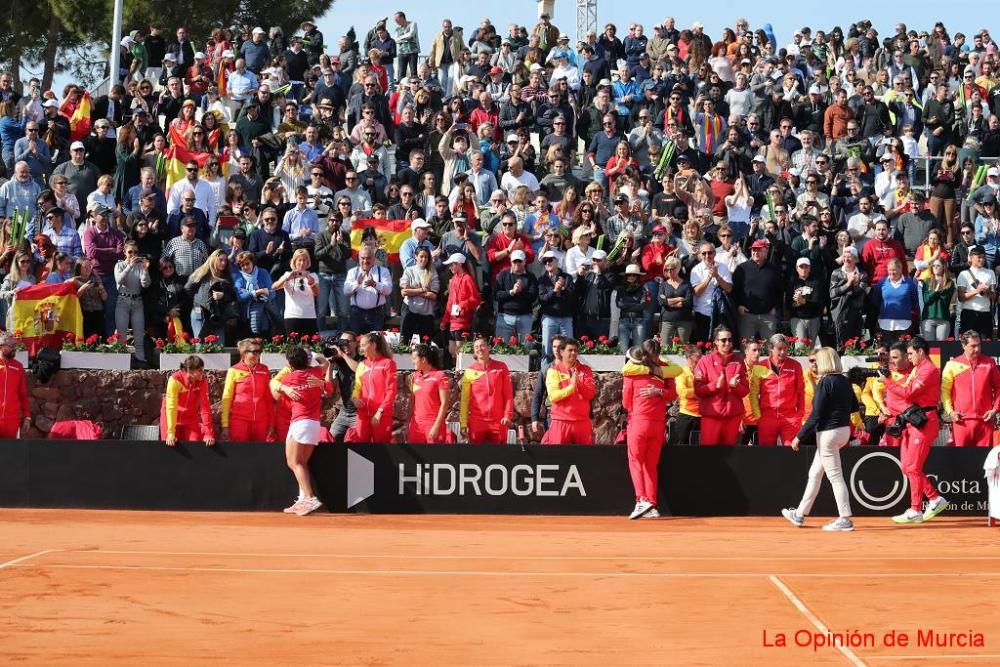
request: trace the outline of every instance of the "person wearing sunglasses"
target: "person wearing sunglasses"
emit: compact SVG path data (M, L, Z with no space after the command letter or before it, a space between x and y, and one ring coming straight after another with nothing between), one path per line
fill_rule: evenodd
M259 339L246 338L236 343L241 361L227 371L222 395L221 430L220 439L224 441L245 442L256 442L273 441L275 437L274 400L269 389L270 373L268 367L261 363L262 345Z
M743 400L750 392L744 363L739 354L734 352L734 334L728 327L721 325L714 330L714 350L701 358L694 371L694 391L700 400L701 428L700 444L711 446L735 446L739 439L739 429L745 409Z

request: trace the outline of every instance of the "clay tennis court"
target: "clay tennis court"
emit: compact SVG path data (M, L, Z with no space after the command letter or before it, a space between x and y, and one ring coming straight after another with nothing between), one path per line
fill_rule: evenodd
M617 518L558 517L317 515L304 519L284 515L33 510L1 510L0 515L0 654L6 664L161 663L210 664L552 664L971 665L1000 664L1000 558L996 531L985 528L985 520L941 517L927 526L894 527L885 519L860 519L854 534L825 534L818 525L796 530L779 518L626 520ZM798 631L873 633L877 645L857 648L795 647ZM918 630L983 635L984 647L916 647ZM884 634L906 632L912 640L908 647L884 647ZM771 647L779 632L786 634L788 647Z

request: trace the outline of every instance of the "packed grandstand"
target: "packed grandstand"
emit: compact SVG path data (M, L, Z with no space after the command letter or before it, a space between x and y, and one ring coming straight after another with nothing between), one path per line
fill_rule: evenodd
M347 411L368 410L361 439L391 439L392 419L378 421L395 396L392 351L413 352L419 380L446 391L455 359L463 350L476 360L461 376L461 433L475 441L507 441L514 411L509 379L492 386L489 344L543 357L536 407L543 413L547 391L556 423L586 420L594 378L555 354L567 348L618 355L618 370L638 365L669 382L652 389L673 400L674 441L687 444L703 409L716 410L717 398L695 386L715 377L699 359L739 359L730 411L739 430L717 435L726 445L752 441L763 413L767 445L787 441L809 414L816 371L808 366L783 377L784 360L828 346L887 367L897 340L988 341L994 336L1000 220L997 198L1000 181L1000 56L988 31L952 35L942 23L918 31L901 24L883 36L867 21L827 30L800 29L787 45L741 18L713 40L700 25L607 26L575 43L545 15L531 27L511 26L505 35L487 20L469 32L447 21L421 28L400 11L356 37L353 29L329 41L308 21L293 35L251 26L191 36L181 26L135 26L120 44L121 68L97 91L70 84L56 92L0 72L0 120L4 181L0 188L0 305L11 350L38 325L36 301L71 290L79 304L79 327L60 340L83 349L105 340L131 343L136 367L147 367L159 351L204 344L240 345L242 368L226 385L230 406L263 343L327 339L326 351L351 379L340 383ZM855 382L863 408L855 430L861 442L879 443L890 412L876 373ZM199 368L189 364L167 386L165 405L198 426L201 405L176 403ZM416 438L447 439L434 402ZM651 339L682 368L662 372L642 343ZM584 442L584 433L550 427L547 442ZM250 434L247 439L275 438L273 418ZM884 374L909 372L903 348ZM993 402L974 408L991 423ZM561 405L570 385L575 403Z

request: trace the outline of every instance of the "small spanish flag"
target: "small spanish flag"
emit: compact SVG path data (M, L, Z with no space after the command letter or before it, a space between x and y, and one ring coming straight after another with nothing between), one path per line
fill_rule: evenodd
M17 292L12 308L12 330L22 332L22 339L33 357L38 347L60 348L67 334L73 334L74 338L83 336L83 319L75 282L31 285Z
M69 116L70 126L70 135L71 141L78 141L88 136L91 129L91 114L92 102L89 92L84 92L80 98L76 107Z
M197 162L203 173L207 162L211 157L218 157L222 170L222 176L228 176L228 151L218 156L210 152L199 152L190 150L184 137L177 128L171 127L169 131L171 147L164 151L164 170L166 178L166 185L168 189L176 182L184 179L186 175L185 170L187 162L193 160Z
M352 222L351 237L352 254L356 257L362 246L362 239L366 230L370 228L375 230L378 240L378 247L386 252L390 262L398 262L400 249L403 243L412 236L410 220L360 219Z

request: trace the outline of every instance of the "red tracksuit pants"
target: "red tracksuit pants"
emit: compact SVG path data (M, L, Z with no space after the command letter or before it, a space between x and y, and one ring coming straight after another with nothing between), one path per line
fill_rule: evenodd
M383 414L378 425L372 425L372 416L359 410L356 424L345 435L345 441L355 443L369 443L392 444L392 437L393 418L391 414Z
M468 427L468 439L470 444L507 444L508 440L508 428L499 424L474 424L470 423Z
M16 438L22 423L21 419L14 418L14 419L7 418L5 419L0 419L0 439L12 439Z
M548 429L541 440L541 444L575 444L588 445L593 444L593 428L589 419L582 419L573 421L552 419Z
M789 415L779 415L770 410L762 412L758 425L758 446L777 446L779 435L783 446L789 446L798 433L802 424L800 417Z
M960 421L952 423L952 428L954 443L956 447L986 447L992 445L993 433L992 425L981 419L965 418Z
M937 413L929 413L927 422L922 429L918 429L908 423L901 437L901 460L903 471L909 482L911 501L911 507L918 511L922 511L924 497L930 500L937 498L939 494L924 472L924 466L932 445L939 433L940 427Z
M252 420L230 417L230 424L229 428L231 441L238 442L264 442L268 440L268 425L267 420Z
M202 441L204 437L200 424L188 424L178 423L175 427L175 433L176 437L179 442L193 442ZM160 436L162 440L166 440L167 434L166 424L161 422L160 427Z
M434 420L423 422L415 420L410 421L407 437L407 443L416 444L446 444L452 442L454 438L446 425L443 425L433 441L429 438L428 433L434 425Z
M636 420L629 422L626 436L629 468L635 492L636 500L644 499L653 504L657 505L658 465L665 438L666 427L664 422Z
M713 446L735 446L739 440L739 427L742 420L741 415L730 417L701 416L701 428L699 441L700 445Z

